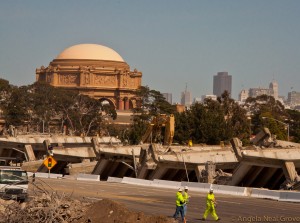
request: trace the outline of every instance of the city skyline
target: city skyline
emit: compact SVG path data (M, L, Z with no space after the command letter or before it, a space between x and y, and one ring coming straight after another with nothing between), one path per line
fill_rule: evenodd
M227 91L231 97L232 93L232 76L227 74L229 73L227 72L218 72L217 75L214 75L213 84L213 94L217 96L217 97L221 97L224 92Z
M177 0L171 1L141 1L133 0L129 2L98 1L92 0L87 2L74 0L72 5L55 0L51 1L45 1L29 0L25 1L0 1L0 26L2 31L0 38L0 77L17 86L30 84L35 81L35 69L42 65L46 66L63 50L72 45L83 43L93 43L107 46L119 53L130 66L143 72L142 84L161 92L169 92L173 94L173 102L180 102L181 93L187 83L194 98L213 93L213 76L221 71L227 71L232 77L232 98L237 99L239 93L242 89L265 85L273 79L277 80L279 87L279 95L287 96L289 91L300 91L300 46L297 42L300 38L300 18L298 14L300 7L300 1L294 0L287 1L273 0L255 0L248 2L235 0L219 1L200 0L185 2Z

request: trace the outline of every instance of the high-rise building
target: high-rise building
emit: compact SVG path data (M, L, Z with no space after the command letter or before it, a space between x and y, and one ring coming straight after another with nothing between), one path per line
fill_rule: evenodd
M269 85L269 89L272 90L273 96L275 99L276 100L278 100L278 84L274 79Z
M263 95L273 96L272 92L273 94L272 90L271 90L268 88L263 88L259 87L257 88L250 88L249 91L249 97L255 98L256 97Z
M214 76L213 81L213 94L218 96L219 97L225 92L223 91L227 91L231 97L232 87L232 76L227 74L229 73L227 72L218 72L217 75Z
M165 100L171 104L172 104L172 93L162 93L163 97L164 95Z
M288 100L287 100L290 105L295 106L300 105L300 92L292 91L293 92L288 92Z
M244 89L240 92L239 97L239 101L241 102L245 102L246 100L249 96L249 91Z
M241 102L245 102L245 100L249 97L250 97L254 98L262 95L266 95L271 96L275 98L275 100L278 100L283 101L279 99L281 98L280 97L278 93L278 83L274 80L269 84L269 88L259 87L255 88L251 88L248 90L243 89L240 93L239 96L239 101Z
M186 107L190 107L192 103L192 98L191 91L190 93L187 89L187 84L185 90L185 91L181 93L181 104L185 106Z

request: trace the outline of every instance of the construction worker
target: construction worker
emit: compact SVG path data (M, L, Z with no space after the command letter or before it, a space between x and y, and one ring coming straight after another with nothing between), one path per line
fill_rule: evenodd
M216 201L213 193L213 189L211 187L208 194L207 193L206 204L206 209L203 215L203 216L202 220L205 221L207 217L208 214L210 213L212 216L214 220L218 221L221 219L217 216L215 208L216 204Z
M184 216L186 216L187 210L187 204L189 201L190 196L188 194L188 188L189 190L188 186L185 186L184 189L183 193L183 197L185 201L185 204L183 206L184 212Z
M179 214L180 213L182 221L185 223L186 223L184 213L183 205L185 204L185 200L184 200L182 192L183 192L182 188L179 188L176 194L176 210L173 216L174 219L178 219L177 218Z

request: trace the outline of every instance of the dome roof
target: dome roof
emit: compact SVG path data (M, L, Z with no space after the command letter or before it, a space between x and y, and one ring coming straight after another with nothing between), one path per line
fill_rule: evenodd
M80 45L75 45L68 48L61 52L56 58L57 59L73 59L94 60L104 60L115 61L124 62L123 58L115 51L112 49L105 46L100 45L96 44L78 44Z

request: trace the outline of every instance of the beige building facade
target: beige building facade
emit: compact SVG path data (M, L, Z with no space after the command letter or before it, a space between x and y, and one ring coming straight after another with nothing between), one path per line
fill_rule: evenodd
M47 67L42 66L36 69L36 81L41 81L46 82L55 87L59 87L67 89L77 90L79 93L84 94L102 101L107 101L119 111L132 109L139 105L139 100L136 96L136 90L141 86L142 76L142 72L135 69L131 72L130 67L116 51L105 46L94 44L78 44L70 47L61 52Z

